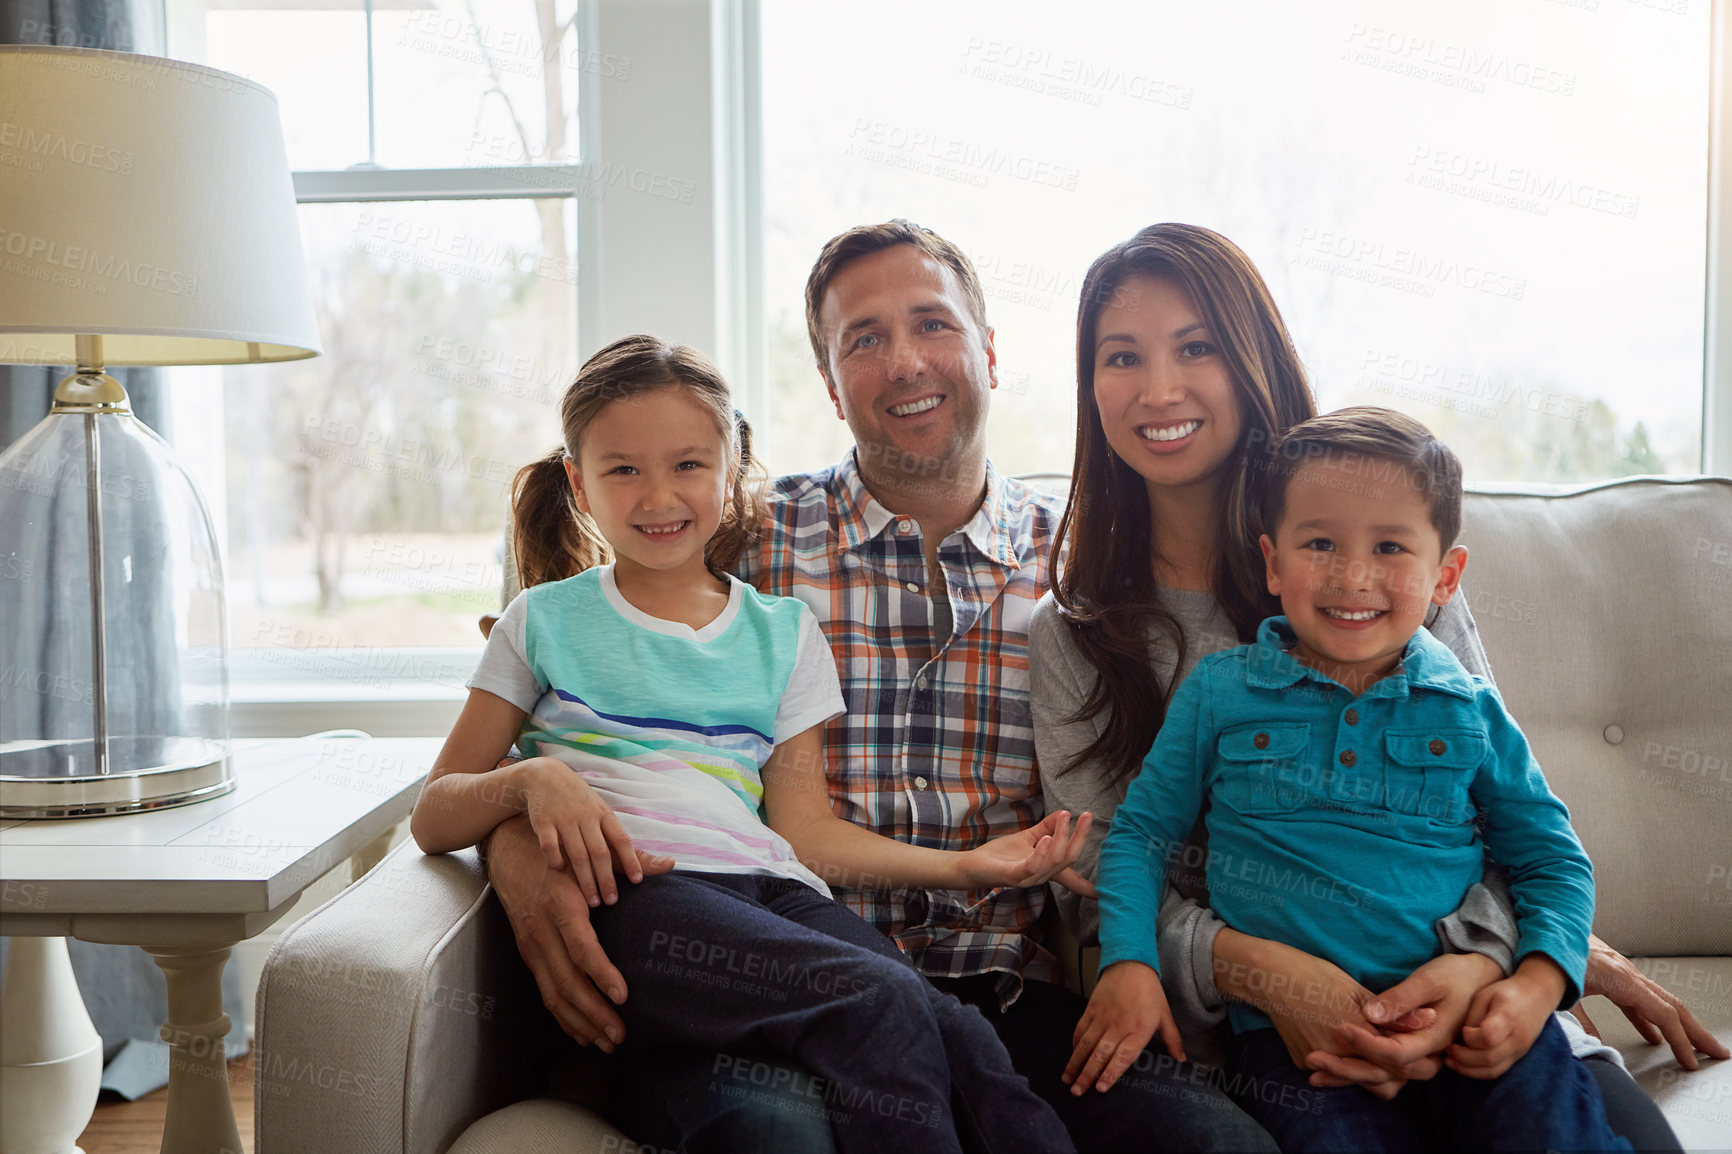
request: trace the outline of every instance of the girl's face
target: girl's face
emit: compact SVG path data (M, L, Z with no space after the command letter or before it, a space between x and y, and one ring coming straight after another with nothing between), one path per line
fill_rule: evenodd
M1215 334L1208 331L1190 298L1178 284L1165 278L1134 276L1124 281L1099 316L1095 337L1093 397L1111 449L1154 489L1205 487L1211 494L1241 432L1241 404Z
M590 516L612 548L621 567L704 574L704 548L718 528L730 494L735 465L713 415L685 386L672 385L608 403L582 433L578 459L565 461L578 507Z

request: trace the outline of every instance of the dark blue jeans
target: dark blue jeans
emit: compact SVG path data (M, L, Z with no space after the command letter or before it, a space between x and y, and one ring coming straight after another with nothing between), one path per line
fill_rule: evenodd
M1088 1000L1052 982L1027 981L1018 1000L1002 1012L997 1005L994 974L958 979L936 979L934 983L978 1007L997 1032L1018 1072L1026 1076L1032 1089L1054 1107L1080 1151L1090 1154L1138 1154L1155 1149L1170 1154L1276 1154L1275 1142L1266 1131L1216 1087L1213 1070L1174 1060L1163 1051L1148 1047L1111 1090L1075 1096L1059 1079L1072 1051L1072 1037Z
M618 903L591 912L600 945L626 978L631 994L620 1010L633 1052L676 1045L712 1050L704 1094L721 1106L748 1104L762 1127L762 1108L791 1116L796 1128L826 1121L842 1154L858 1151L993 1151L1070 1151L1074 1149L1057 1115L1028 1088L981 1014L931 987L888 939L848 910L797 881L767 877L674 872L623 889Z
M1419 1152L1494 1151L1630 1151L1631 1145L1610 1130L1596 1079L1571 1053L1563 1031L1550 1018L1535 1043L1505 1074L1494 1080L1469 1079L1445 1068L1431 1080L1409 1082L1393 1100L1383 1100L1357 1087L1319 1088L1309 1085L1309 1072L1295 1067L1276 1029L1248 1031L1234 1039L1227 1065L1227 1090L1274 1135L1285 1154L1345 1151Z

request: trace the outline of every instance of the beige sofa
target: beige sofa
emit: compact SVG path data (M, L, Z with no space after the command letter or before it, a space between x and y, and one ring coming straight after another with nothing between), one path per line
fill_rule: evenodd
M1471 552L1465 585L1500 684L1598 868L1597 931L1685 1001L1722 1041L1732 1041L1732 586L1732 479L1635 479L1575 490L1475 492L1468 496L1463 537ZM633 1147L588 1109L606 1101L606 1067L591 1050L557 1065L561 1044L473 852L428 859L409 843L353 886L283 934L266 965L257 1001L256 1149L259 1153L632 1151ZM1665 1048L1646 1046L1610 1004L1596 998L1589 1008L1643 1086L1658 1100L1687 1149L1732 1148L1732 1062L1683 1073Z

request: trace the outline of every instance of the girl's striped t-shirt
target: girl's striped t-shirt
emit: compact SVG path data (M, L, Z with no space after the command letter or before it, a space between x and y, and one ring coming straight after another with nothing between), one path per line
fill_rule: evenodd
M525 590L507 607L492 631L480 665L468 685L500 696L528 713L516 744L523 756L551 755L571 766L610 805L638 849L671 856L682 871L789 876L828 894L825 883L797 860L790 845L761 821L761 769L774 745L845 711L834 660L812 612L796 599L764 595L733 577L725 610L701 630L649 616L624 600L610 565Z

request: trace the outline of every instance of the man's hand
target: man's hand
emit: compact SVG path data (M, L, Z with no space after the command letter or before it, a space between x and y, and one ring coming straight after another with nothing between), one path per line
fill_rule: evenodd
M510 920L520 954L534 976L545 1005L565 1032L583 1044L593 1043L609 1053L624 1037L624 1022L612 1007L625 1001L628 991L623 977L605 956L589 922L589 906L571 872L550 869L526 814L501 823L488 838L487 853L488 876ZM644 874L664 873L673 866L670 858L640 861Z
M1318 1050L1308 1056L1310 1067L1326 1076L1313 1076L1313 1085L1346 1085L1358 1080L1353 1075L1365 1073L1361 1059L1408 1080L1427 1080L1443 1067L1439 1055L1454 1040L1471 1007L1475 995L1503 977L1499 964L1479 953L1441 954L1415 970L1408 978L1361 1006L1368 1025L1349 1021L1335 1029L1336 1050Z
M1070 868L1082 853L1093 818L1091 813L1082 813L1072 830L1068 811L1058 811L1048 815L1035 826L995 838L961 854L961 870L969 888L1000 886L1031 887L1053 880L1086 897L1096 897L1095 887Z
M1568 980L1556 963L1543 955L1531 954L1523 960L1512 977L1493 983L1475 995L1461 1032L1461 1040L1447 1049L1445 1061L1452 1070L1471 1078L1489 1080L1501 1076L1531 1048L1565 991Z
M1590 935L1584 995L1600 994L1612 1001L1649 1044L1669 1043L1678 1063L1687 1070L1697 1070L1699 1063L1695 1053L1699 1050L1712 1058L1725 1060L1732 1053L1695 1019L1683 1002L1639 970L1626 958L1596 936ZM1597 1037L1601 1035L1580 1002L1571 1010L1589 1033Z
M1103 1092L1111 1088L1138 1057L1157 1030L1169 1054L1179 1061L1185 1061L1181 1039L1156 971L1142 962L1120 961L1105 969L1073 1034L1073 1053L1060 1079L1079 1097L1091 1087Z

